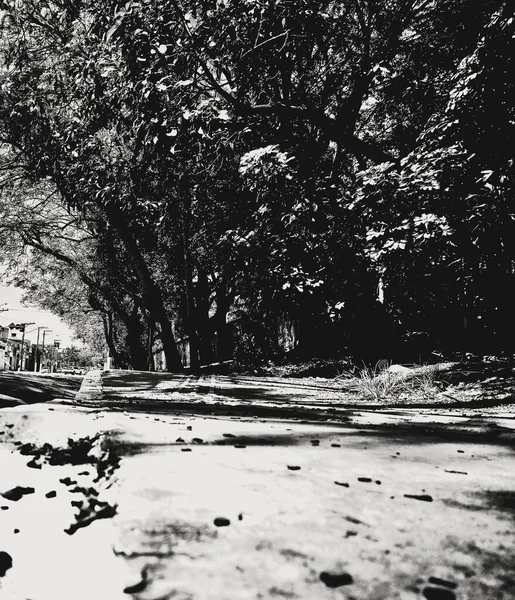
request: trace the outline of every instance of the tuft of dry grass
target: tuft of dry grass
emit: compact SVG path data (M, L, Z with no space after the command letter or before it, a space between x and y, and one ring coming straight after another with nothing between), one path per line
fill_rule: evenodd
M438 384L441 380L441 370L439 365L431 365L400 371L391 371L387 369L381 369L377 364L375 368L365 367L359 371L354 383L356 391L366 399L378 402L410 398L429 399L433 399L440 390Z

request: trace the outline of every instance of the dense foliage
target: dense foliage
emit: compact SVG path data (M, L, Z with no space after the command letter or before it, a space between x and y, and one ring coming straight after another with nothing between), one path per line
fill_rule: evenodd
M191 366L229 357L230 353L280 359L286 350L303 356L349 354L370 357L431 349L510 350L513 299L513 217L510 202L513 192L513 8L500 0L479 0L471 12L468 0L337 0L204 0L3 0L0 4L2 36L0 51L0 239L19 285L29 286L40 302L72 320L93 313L118 364L153 368L152 348L162 347L169 370L181 369L181 340L188 339ZM20 267L19 255L24 248L29 257Z

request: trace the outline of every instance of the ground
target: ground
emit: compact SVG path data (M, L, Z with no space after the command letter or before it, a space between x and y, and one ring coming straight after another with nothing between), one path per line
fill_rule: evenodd
M43 402L57 398L73 399L80 387L82 381L82 377L75 376L43 375L27 372L19 373L21 372L0 371L0 408L20 404L39 402Z
M444 391L455 398L446 407L433 397L420 410L400 405L392 408L362 397L347 381L155 374L115 371L110 373L90 372L76 397L40 404L11 406L0 410L0 594L10 600L107 599L164 600L257 598L455 599L515 599L515 423L509 398L476 409L466 393L461 398L448 391L460 382L449 382ZM491 385L487 376L460 386ZM501 379L505 389L509 386L508 376Z

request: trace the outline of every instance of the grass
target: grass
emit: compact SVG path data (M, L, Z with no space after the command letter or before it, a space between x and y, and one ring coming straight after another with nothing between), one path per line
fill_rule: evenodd
M440 390L438 383L442 381L440 365L428 365L403 371L390 371L386 368L380 368L377 364L375 368L365 367L360 370L354 382L356 391L366 399L378 402L395 400L407 397L412 398L433 399Z

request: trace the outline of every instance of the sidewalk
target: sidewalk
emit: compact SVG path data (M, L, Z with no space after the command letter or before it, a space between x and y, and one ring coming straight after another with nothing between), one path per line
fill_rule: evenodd
M104 375L89 373L72 406L58 402L1 409L0 415L0 509L0 563L5 552L14 564L0 580L0 596L9 600L127 599L146 600L222 600L272 598L440 599L515 598L513 567L515 563L515 485L513 420L421 415L399 411L384 413L335 407L331 390L320 392L291 386L288 392L259 382L113 371Z

